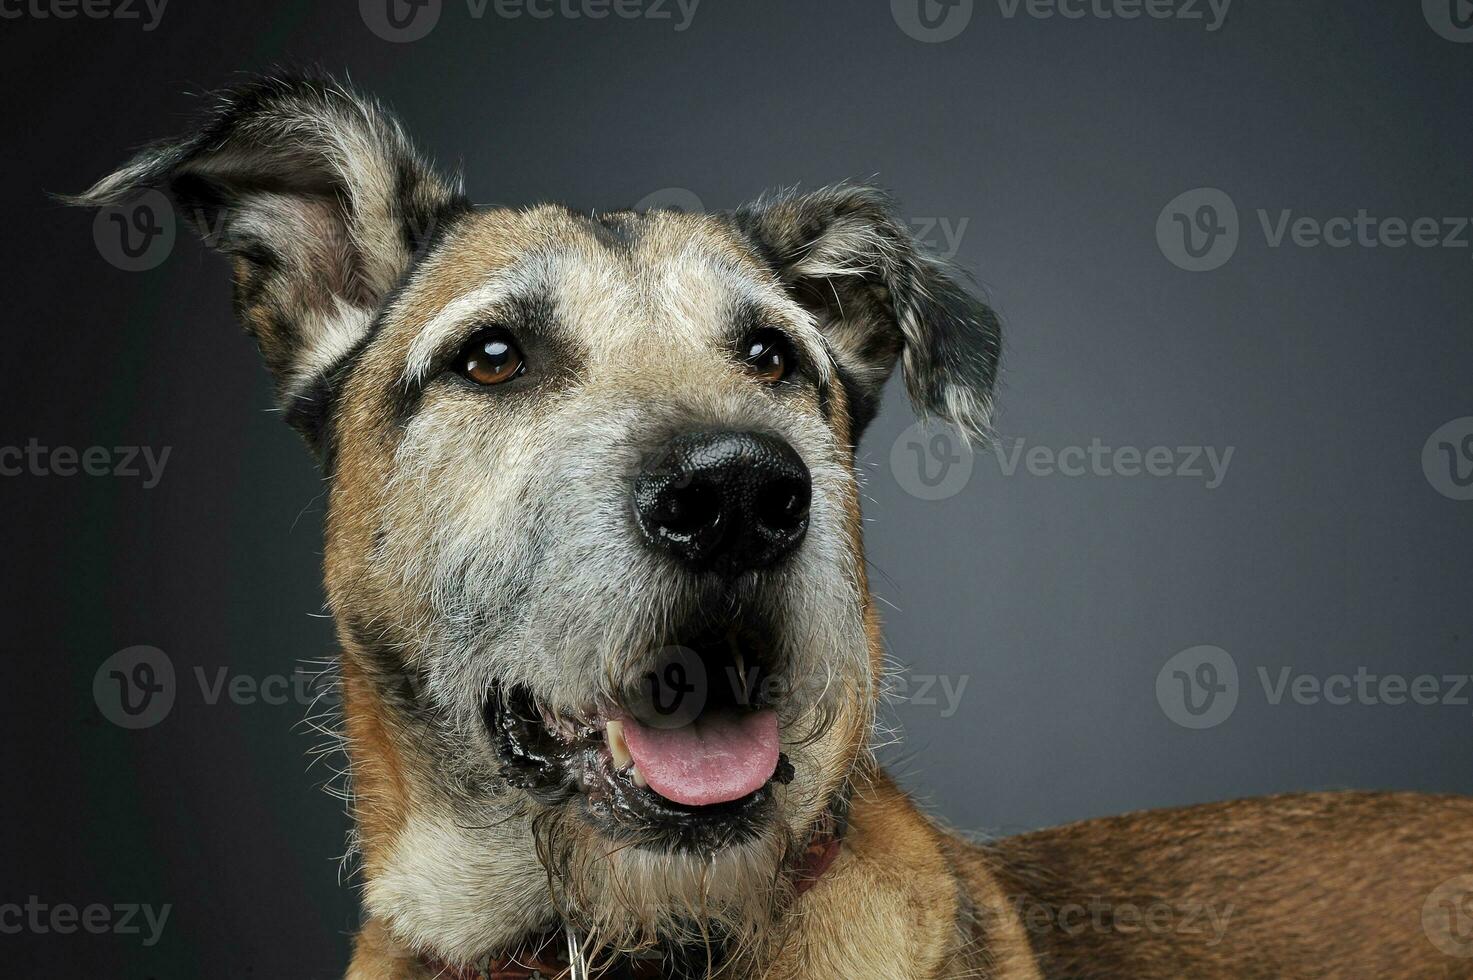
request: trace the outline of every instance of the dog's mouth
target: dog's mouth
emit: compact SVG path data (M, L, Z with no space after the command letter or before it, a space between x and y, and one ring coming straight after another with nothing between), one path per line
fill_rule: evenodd
M733 632L662 650L627 695L572 713L553 711L530 687L493 685L484 715L508 782L548 805L581 801L584 816L602 832L638 846L709 851L745 841L757 834L773 808L773 785L790 781L793 770L782 752L778 713L768 698L776 680L759 655Z

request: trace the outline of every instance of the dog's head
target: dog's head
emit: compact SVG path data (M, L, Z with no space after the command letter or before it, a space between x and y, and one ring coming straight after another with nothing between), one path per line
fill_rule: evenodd
M286 413L317 451L330 477L326 557L328 591L343 645L342 690L368 906L403 942L453 958L473 957L566 918L624 949L691 930L749 935L785 902L783 870L821 822L841 811L849 775L864 762L880 657L862 553L855 445L897 360L917 407L974 432L985 424L1000 337L995 317L913 241L879 191L854 185L770 198L728 214L475 208L426 165L383 110L326 81L269 79L231 92L197 136L153 147L77 199L92 205L117 204L143 188L161 189L235 265L236 305L275 378Z

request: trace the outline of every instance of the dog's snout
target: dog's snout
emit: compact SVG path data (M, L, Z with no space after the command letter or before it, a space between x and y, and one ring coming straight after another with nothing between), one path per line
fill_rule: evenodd
M774 436L748 432L699 432L679 436L636 478L634 490L635 512L644 535L656 546L691 568L733 574L768 566L795 549L807 531L811 491L810 473L800 456L787 442Z

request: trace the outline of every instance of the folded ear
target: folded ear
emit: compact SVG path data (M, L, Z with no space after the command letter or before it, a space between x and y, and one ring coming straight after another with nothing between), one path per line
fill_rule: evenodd
M937 415L955 424L966 438L986 433L1000 351L1001 328L995 313L963 286L960 272L927 252L897 217L893 203L883 191L865 185L842 184L801 195L790 193L758 201L735 212L732 217L823 327L848 388L855 441L876 412L882 388L898 357L914 407L921 416Z
M197 133L154 145L84 193L64 200L89 207L121 204L145 189L158 189L170 196L179 217L194 226L209 245L234 258L236 310L259 346L288 406L309 391L367 336L374 314L436 228L468 206L458 189L436 176L413 148L397 121L380 107L325 77L260 78L226 92Z

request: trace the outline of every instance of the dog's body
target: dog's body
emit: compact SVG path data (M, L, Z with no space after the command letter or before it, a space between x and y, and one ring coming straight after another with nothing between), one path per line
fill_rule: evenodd
M367 916L348 975L356 980L515 974L512 960L553 956L552 973L726 977L1473 976L1469 966L1430 939L1422 902L1470 860L1473 804L1463 799L1362 795L1287 798L1096 821L979 847L936 828L876 767L868 751L882 647L863 560L854 448L897 362L917 406L977 435L985 428L1000 338L996 317L911 239L878 191L853 185L778 197L724 215L476 209L424 164L383 110L324 80L271 78L236 89L197 136L152 148L77 200L105 206L158 187L236 263L236 306L277 380L282 402L329 472L326 583L342 641L341 696Z

